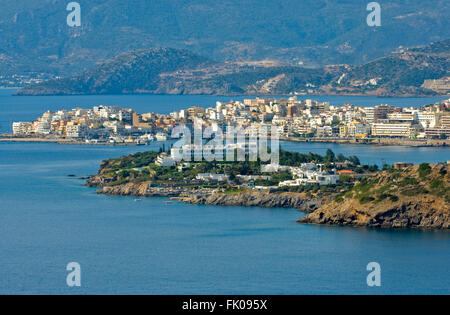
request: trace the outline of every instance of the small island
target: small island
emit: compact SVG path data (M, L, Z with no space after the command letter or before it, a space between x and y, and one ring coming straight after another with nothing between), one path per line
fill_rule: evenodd
M330 149L325 156L310 153L305 154L280 150L279 164L275 165L249 161L239 162L217 161L186 162L170 163L170 156L161 150L160 152L144 152L102 162L98 174L90 177L85 185L98 188L97 193L111 195L149 197L166 197L186 203L231 206L251 206L296 208L307 214L298 223L314 224L360 226L388 228L419 228L450 229L450 182L449 177L450 165L444 163L431 165L426 163L417 166L401 163L391 166L385 165L381 171L376 165L362 165L356 156L346 157L341 154L336 156Z

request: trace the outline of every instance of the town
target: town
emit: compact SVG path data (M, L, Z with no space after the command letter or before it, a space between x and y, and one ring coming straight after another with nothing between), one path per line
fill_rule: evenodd
M232 101L227 103L217 102L215 107L207 108L196 106L166 114L150 113L141 114L133 110L116 106L96 106L91 109L76 108L71 110L47 111L39 118L32 122L14 122L12 126L14 137L30 137L43 139L72 140L86 143L133 144L146 144L153 140L162 141L169 139L174 128L181 125L192 127L196 120L201 119L204 128L211 126L227 131L227 125L239 128L259 128L265 126L275 126L280 136L288 140L305 139L312 141L316 140L351 139L358 140L382 138L399 139L447 139L450 135L450 99L420 108L403 108L387 105L379 105L371 107L360 107L349 104L334 106L327 102L320 102L312 100L298 100L296 96L282 99L266 98L245 99L244 101Z

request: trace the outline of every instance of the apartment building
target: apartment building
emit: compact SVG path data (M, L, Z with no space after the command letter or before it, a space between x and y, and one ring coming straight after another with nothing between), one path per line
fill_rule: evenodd
M418 118L417 113L399 112L395 112L393 113L389 113L387 114L387 118L391 121L400 121L411 122L417 120L418 120Z
M450 129L450 114L448 115L446 115L442 116L441 121L441 127L444 128Z
M442 115L440 122L440 126L437 126L433 128L426 128L425 131L425 136L429 138L435 138L440 137L443 135L447 137L448 139L450 136L450 115L444 115L443 117Z
M88 127L84 125L68 125L66 128L66 136L70 138L83 138L87 136L88 134Z
M388 119L388 114L392 113L395 111L395 107L388 105L379 105L374 107L374 122L375 122L379 121L377 120Z
M29 134L28 133L30 132L32 124L27 122L14 122L12 126L13 130L13 134L16 136Z
M411 137L419 133L418 126L410 123L373 123L372 126L372 136L391 137Z

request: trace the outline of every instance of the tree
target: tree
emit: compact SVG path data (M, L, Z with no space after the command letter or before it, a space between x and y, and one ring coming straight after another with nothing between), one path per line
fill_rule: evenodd
M387 164L383 164L382 169L384 171L392 169L392 166Z
M352 164L356 165L356 166L361 164L359 158L356 156L350 156L349 159L350 162L352 162Z
M334 152L330 149L329 148L326 152L325 160L326 162L330 162L330 163L335 161L335 156Z
M419 176L422 178L430 174L432 170L429 164L427 163L421 163L419 167Z

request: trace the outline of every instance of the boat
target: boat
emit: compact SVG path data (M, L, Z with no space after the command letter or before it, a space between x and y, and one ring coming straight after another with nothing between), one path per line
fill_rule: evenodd
M167 141L167 135L164 133L160 132L155 135L157 141L158 141L162 142Z

